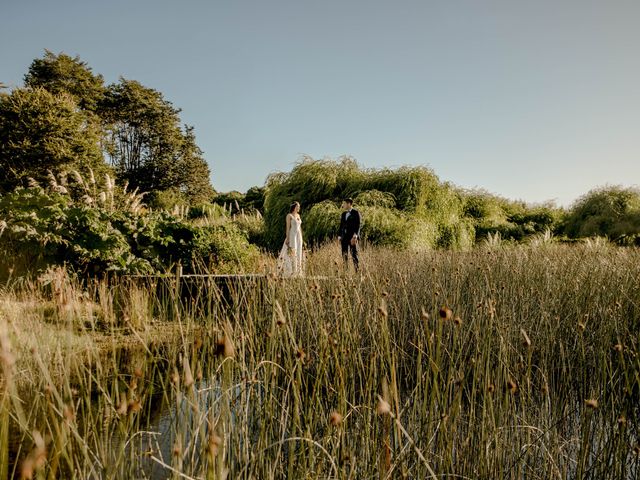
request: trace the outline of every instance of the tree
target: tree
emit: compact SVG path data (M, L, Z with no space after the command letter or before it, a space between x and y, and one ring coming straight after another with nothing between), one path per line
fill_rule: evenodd
M626 238L634 238L640 235L640 191L636 188L624 188L620 186L609 186L592 190L575 202L566 218L565 232L572 237L606 236L615 241L622 241Z
M84 113L80 110L72 97L64 93L55 95L42 88L14 89L10 94L0 94L0 184L0 191L7 191L23 183L26 177L34 177L37 181L45 178L49 170L55 173L72 168L83 170L90 167L99 170L105 168L100 148L99 133L92 122L88 122Z
M45 49L45 54L43 58L35 59L30 66L28 73L24 76L25 86L33 88L42 87L54 94L67 93L73 96L81 110L95 111L105 92L104 81L102 75L94 75L90 67L77 56L73 58L63 53L57 55Z
M195 136L192 128L188 127L183 131L180 126L179 111L156 90L146 87L135 81L121 79L119 83L109 86L99 112L105 123L106 135L106 153L120 180L128 182L131 187L150 192L173 190L178 192L192 201L207 200L213 192L209 180L209 168L195 142Z

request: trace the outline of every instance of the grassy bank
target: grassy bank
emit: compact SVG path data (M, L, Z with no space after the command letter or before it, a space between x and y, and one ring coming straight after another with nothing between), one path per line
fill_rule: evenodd
M1 294L2 366L1 433L13 441L4 443L0 464L15 476L53 478L74 473L79 478L436 478L454 474L463 478L633 478L639 474L640 316L640 250L598 246L558 246L541 243L537 246L478 248L469 252L402 252L372 249L363 253L363 275L343 274L335 246L325 247L309 257L309 279L284 280L270 277L258 283L236 284L224 291L210 286L187 297L170 288L159 294L156 285L96 284L87 292L63 278L45 285L14 286ZM171 319L172 331L153 328Z

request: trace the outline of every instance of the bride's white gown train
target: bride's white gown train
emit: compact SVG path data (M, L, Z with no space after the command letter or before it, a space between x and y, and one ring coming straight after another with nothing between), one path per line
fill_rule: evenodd
M284 276L299 276L303 274L303 243L301 225L301 219L292 216L291 220L289 234L289 248L286 243L286 238L278 259L278 272Z

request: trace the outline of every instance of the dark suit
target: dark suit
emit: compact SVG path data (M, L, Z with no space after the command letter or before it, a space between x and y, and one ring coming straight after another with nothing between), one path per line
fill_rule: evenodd
M360 234L360 227L361 221L359 212L353 208L349 211L342 212L339 233L343 258L345 262L348 262L348 254L350 250L356 271L358 270L359 264L357 245L351 245L351 240L355 234L358 238Z

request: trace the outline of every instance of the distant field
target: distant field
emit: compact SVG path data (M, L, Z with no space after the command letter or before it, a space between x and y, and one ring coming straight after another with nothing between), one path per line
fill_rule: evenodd
M615 247L595 242L573 246L542 243L526 246L485 245L467 252L431 251L416 253L382 249L364 250L362 275L344 272L335 247L325 247L309 255L308 278L283 280L273 276L219 287L204 284L187 292L170 281L165 285L112 279L81 286L61 272L52 272L41 282L14 282L0 290L0 478L98 478L315 479L422 478L633 479L640 474L640 249Z

